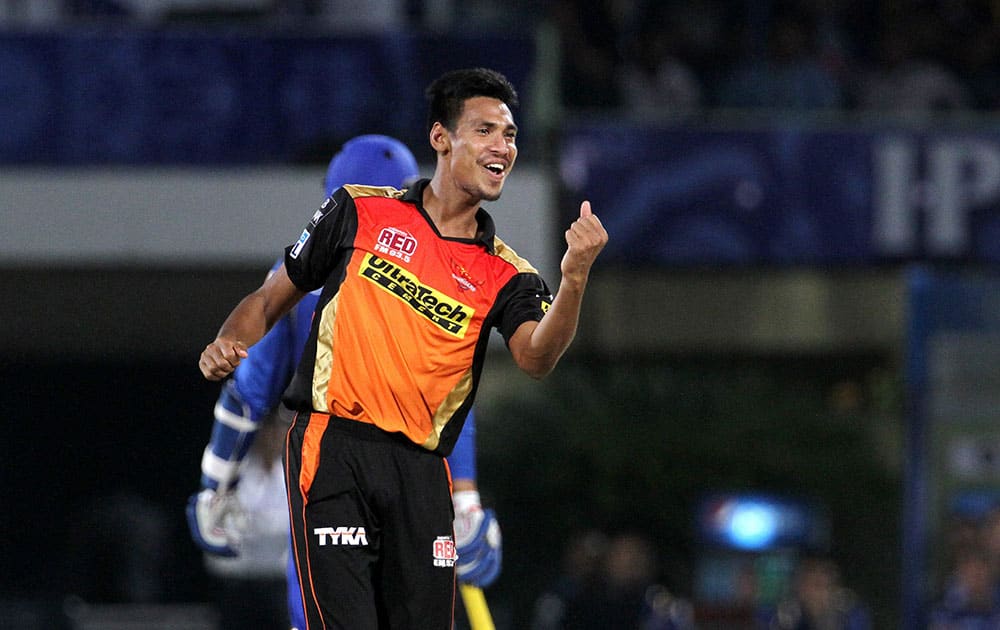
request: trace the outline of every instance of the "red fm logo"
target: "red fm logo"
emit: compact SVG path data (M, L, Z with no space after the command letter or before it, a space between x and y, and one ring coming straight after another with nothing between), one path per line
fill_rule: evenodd
M455 544L451 536L438 536L433 544L433 564L437 567L453 567L458 557Z
M393 227L387 227L382 229L378 237L374 248L376 252L400 259L406 262L410 262L412 256L417 246L417 240L407 232Z

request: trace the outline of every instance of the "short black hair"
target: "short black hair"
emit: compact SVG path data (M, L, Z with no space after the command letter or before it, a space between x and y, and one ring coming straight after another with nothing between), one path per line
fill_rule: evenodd
M427 123L428 133L436 122L440 122L447 130L454 131L455 125L460 117L466 100L479 96L499 99L512 110L518 106L518 95L513 86L505 76L497 71L485 68L470 68L448 71L432 82L425 91L425 96L430 101Z

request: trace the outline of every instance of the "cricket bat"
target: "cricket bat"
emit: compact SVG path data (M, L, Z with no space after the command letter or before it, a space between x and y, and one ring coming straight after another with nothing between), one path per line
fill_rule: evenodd
M495 626L482 589L478 587L466 584L460 584L459 587L468 619L472 630L495 630Z

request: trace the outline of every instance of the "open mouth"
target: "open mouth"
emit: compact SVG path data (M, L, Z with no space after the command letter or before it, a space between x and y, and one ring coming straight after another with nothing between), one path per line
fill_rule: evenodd
M489 163L484 165L487 170L495 176L502 177L506 171L506 165L502 163Z

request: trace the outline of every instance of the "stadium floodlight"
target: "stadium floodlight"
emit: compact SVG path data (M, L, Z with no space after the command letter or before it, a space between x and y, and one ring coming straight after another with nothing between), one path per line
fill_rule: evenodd
M782 548L804 548L819 549L827 545L828 529L825 515L818 506L808 500L761 493L715 493L702 500L697 513L697 530L702 541L710 545L739 551L758 552Z

